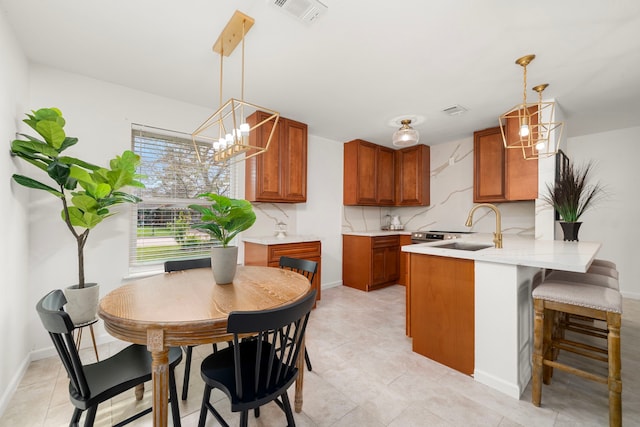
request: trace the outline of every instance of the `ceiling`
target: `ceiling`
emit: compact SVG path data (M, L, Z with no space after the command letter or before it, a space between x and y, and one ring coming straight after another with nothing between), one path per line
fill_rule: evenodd
M0 6L30 61L216 110L219 104L219 56L210 49L236 8L256 19L246 38L245 100L277 110L283 115L309 124L309 133L341 142L359 138L390 146L393 119L419 115L425 120L417 126L423 143L431 145L471 136L473 131L497 125L497 116L522 101L522 68L513 61L531 52L537 56L527 69L529 102L538 98L529 88L539 83L550 83L543 95L556 100L564 112L568 137L640 125L640 3L636 0L587 1L583 0L540 0L536 1L492 0L425 1L421 0L323 0L329 10L311 25L272 5L273 0L113 0L106 2L79 0L0 0ZM241 51L237 48L224 63L224 98L239 97ZM457 103L469 111L454 117L441 111Z

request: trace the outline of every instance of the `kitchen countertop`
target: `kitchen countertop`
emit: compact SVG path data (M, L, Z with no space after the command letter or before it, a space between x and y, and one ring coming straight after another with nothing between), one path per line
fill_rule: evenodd
M260 236L250 237L252 236L242 238L243 242L256 243L254 244L271 245L297 243L316 241L322 240L316 236L308 235L294 235L286 236L283 238L278 238L274 235L271 236Z
M342 235L360 236L371 237L387 236L398 235L411 235L412 231L408 230L378 230L374 231L370 231L348 232L343 232Z
M487 262L579 272L585 272L595 257L602 244L595 242L570 242L555 240L536 240L531 237L525 237L503 234L503 249L495 249L492 241L493 237L492 233L478 233L451 240L408 245L401 248L403 252L459 258ZM488 248L472 251L444 248L438 247L452 242L482 244L491 245Z

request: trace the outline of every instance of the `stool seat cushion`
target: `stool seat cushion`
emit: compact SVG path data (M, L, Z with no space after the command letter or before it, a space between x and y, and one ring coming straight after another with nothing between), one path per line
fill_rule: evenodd
M572 282L556 280L546 280L532 291L532 295L534 299L541 299L595 309L609 312L622 313L622 300L620 292L617 290L601 286L582 284Z
M619 284L618 280L612 277L600 274L590 273L582 273L556 270L550 273L546 276L547 280L573 282L579 284L602 286L617 290L619 290Z

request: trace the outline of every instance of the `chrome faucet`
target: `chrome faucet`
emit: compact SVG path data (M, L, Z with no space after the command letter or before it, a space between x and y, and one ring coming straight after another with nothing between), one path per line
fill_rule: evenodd
M473 224L473 215L476 210L481 207L486 207L491 209L495 212L496 218L496 229L493 241L496 248L502 248L502 243L501 220L501 215L499 209L495 205L488 203L483 203L474 206L469 213L468 217L465 224L467 227L471 227Z

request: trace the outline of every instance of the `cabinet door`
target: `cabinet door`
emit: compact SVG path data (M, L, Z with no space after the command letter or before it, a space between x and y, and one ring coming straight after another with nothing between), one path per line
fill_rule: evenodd
M280 162L282 146L280 142L281 118L277 125L267 151L263 153L246 160L245 165L245 198L250 201L268 201L281 199L283 192L280 171ZM270 121L250 132L250 144L259 147L265 147L274 125L274 121ZM247 121L252 127L270 116L269 114L261 111L257 111L248 117Z
M411 254L411 334L413 338L413 351L466 374L473 374L474 370L474 261L454 258L415 254Z
M538 195L538 161L534 159L526 160L521 149L508 149L506 154L505 179L505 192L507 200L535 200ZM514 140L518 139L519 125L517 118L509 118L507 121L507 136L508 140ZM532 117L537 118L534 114ZM533 114L532 110L529 114Z
M376 177L377 159L377 145L361 140L355 140L344 144L344 182L343 201L344 205L377 205L377 181Z
M498 202L506 200L505 183L505 150L502 139L501 132L499 127L482 130L474 133L474 202L478 203L485 202Z
M281 160L280 158L283 192L282 199L291 202L306 202L307 178L307 125L293 120L284 119L280 131L281 138L280 143L282 146L280 152Z
M377 205L395 205L395 150L384 147L377 147L377 168L376 173L377 195Z
M397 188L396 205L405 206L427 206L430 202L430 150L429 146L423 145L418 145L396 151Z

